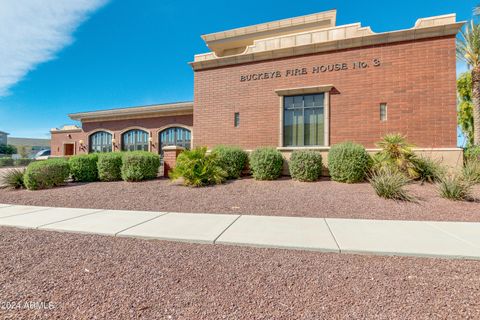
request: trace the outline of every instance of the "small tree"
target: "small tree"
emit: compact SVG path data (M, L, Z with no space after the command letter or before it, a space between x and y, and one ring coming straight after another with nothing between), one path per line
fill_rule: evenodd
M480 25L471 21L460 34L461 34L460 38L457 41L457 57L467 63L467 64L471 69L472 83L473 127L474 137L473 141L475 145L480 145Z
M28 156L28 151L29 147L25 146L20 146L16 149L18 149L18 153L21 157L22 158L27 158Z
M4 154L9 155L16 154L17 152L17 150L15 146L11 145L0 145L0 154Z
M458 102L458 124L462 131L466 139L467 143L467 147L472 145L474 141L473 124L473 108L471 96L472 94L472 79L471 72L464 72L457 80Z

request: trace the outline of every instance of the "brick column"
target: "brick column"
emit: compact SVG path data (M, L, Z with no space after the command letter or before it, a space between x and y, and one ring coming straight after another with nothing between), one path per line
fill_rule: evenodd
M176 146L167 146L163 148L163 159L164 173L164 177L168 177L168 173L171 169L175 167L176 163L176 159L180 153L184 150L184 148Z

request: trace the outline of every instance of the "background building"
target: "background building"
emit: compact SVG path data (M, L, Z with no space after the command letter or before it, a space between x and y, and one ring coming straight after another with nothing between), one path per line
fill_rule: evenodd
M8 133L1 131L0 132L0 145L6 145L7 143L7 139Z

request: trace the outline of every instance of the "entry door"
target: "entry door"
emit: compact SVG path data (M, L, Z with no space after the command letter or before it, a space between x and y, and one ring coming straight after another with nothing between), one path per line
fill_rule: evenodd
M64 156L70 156L74 155L74 144L65 144L64 147Z

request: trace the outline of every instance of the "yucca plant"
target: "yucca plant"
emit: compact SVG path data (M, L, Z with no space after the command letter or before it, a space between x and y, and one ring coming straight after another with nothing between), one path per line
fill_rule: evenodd
M411 159L413 163L415 170L417 173L417 177L422 183L427 182L432 183L440 181L445 174L446 170L441 164L439 160L432 159L427 157L419 156L420 157L415 157Z
M462 170L462 173L464 180L471 182L472 184L476 184L480 183L480 161L472 160L468 160L465 164Z
M1 186L14 189L19 189L24 188L24 177L25 169L10 169L2 174L0 177L0 186Z
M415 158L415 155L412 149L413 145L407 142L406 137L400 134L394 133L396 134L386 134L376 145L381 149L375 157L376 166L375 164L373 169L378 169L378 166L391 165L398 168L400 172L405 173L410 179L418 179L419 174L413 162Z
M472 199L472 195L471 191L472 187L472 183L464 179L461 175L455 174L451 174L444 177L438 185L438 190L441 197L451 200L456 201L463 201Z
M184 185L199 187L203 186L223 183L225 181L228 174L222 168L218 162L217 156L215 153L207 155L207 147L202 147L184 151L177 157L176 165L174 169L170 171L169 176L172 180L176 180L182 177Z
M410 181L406 176L397 169L393 167L384 166L379 169L373 172L372 173L369 181L371 185L374 189L377 195L383 198L402 201L415 201L415 198L409 194L405 187Z

